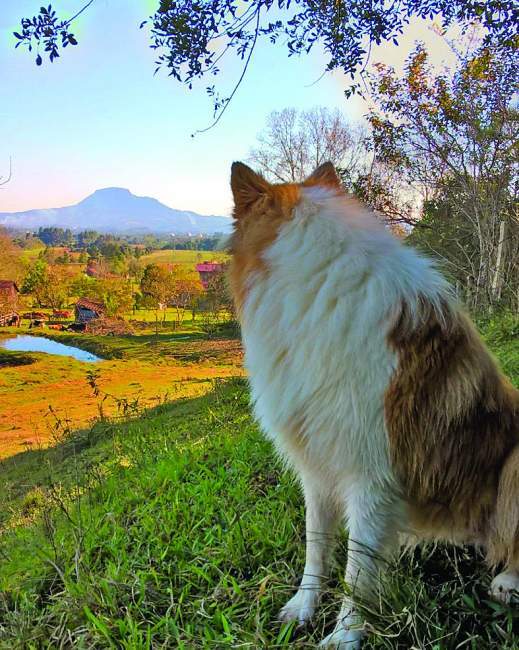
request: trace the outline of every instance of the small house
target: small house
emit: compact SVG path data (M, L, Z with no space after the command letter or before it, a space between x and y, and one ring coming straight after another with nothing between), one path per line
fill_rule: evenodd
M80 298L75 305L75 319L76 323L86 323L104 316L105 314L105 308L103 303L84 298Z
M200 263L196 265L196 270L198 271L202 285L203 285L204 289L207 289L212 278L219 274L223 272L225 266L221 263L212 261L214 262L210 262Z

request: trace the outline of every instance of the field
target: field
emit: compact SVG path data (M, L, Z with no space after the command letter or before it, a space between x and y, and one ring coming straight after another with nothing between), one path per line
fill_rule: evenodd
M74 429L87 426L97 417L101 406L105 415L113 415L132 404L140 408L173 398L199 395L210 390L215 379L241 375L241 354L238 340L206 341L188 318L185 328L175 332L161 327L158 336L147 330L134 336L121 338L52 333L52 338L69 345L78 345L106 359L96 364L82 363L71 358L37 353L26 353L33 363L3 367L0 374L0 459L29 447L45 446L54 440L63 427ZM109 395L101 405L95 398L87 373L94 370L98 374L97 385L103 394ZM11 334L27 333L24 329L12 328ZM49 335L46 329L42 334Z
M227 256L223 252L207 251L181 250L158 250L146 255L144 255L140 258L143 264L162 264L166 263L173 264L183 264L192 266L205 261L218 261L225 260Z
M156 250L148 254L140 256L140 260L145 264L159 263L160 264L186 264L194 267L196 264L204 261L221 260L226 260L226 254L219 251L176 250L166 249L168 250ZM25 262L33 262L45 249L44 244L25 249L22 255ZM63 247L49 247L49 253L52 258L62 255L66 249ZM77 270L77 264L70 265Z
M301 631L275 622L278 609L293 592L304 563L304 517L302 499L293 477L282 468L251 417L246 384L242 378L217 379L206 394L162 403L124 420L105 419L79 432L70 432L53 448L32 450L3 461L0 499L5 505L0 518L0 648L228 648L312 648L332 622L340 592L345 538L341 538L327 596L315 625ZM380 611L366 611L371 631L364 648L452 650L459 648L512 650L518 647L519 617L517 610L490 601L485 593L491 576L474 550L430 547L406 553L387 569L385 591L380 601ZM508 319L482 324L487 339L514 382L519 385L518 321ZM148 355L148 343L108 342L113 354Z

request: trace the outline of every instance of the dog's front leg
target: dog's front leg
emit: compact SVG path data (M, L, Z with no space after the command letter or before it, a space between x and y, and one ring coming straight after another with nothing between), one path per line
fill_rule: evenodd
M348 496L346 508L349 532L348 547L348 558L346 572L346 582L351 592L344 598L335 629L321 642L320 647L335 648L342 650L354 650L360 647L364 632L362 619L355 607L355 602L368 602L372 600L380 585L380 571L394 551L398 548L398 522L402 515L402 505L400 499L392 494L390 488L385 490L375 485L368 484L363 486L355 485Z
M303 576L298 591L281 610L279 617L283 622L297 621L301 626L312 617L318 604L322 579L326 572L328 561L332 551L335 534L340 514L331 496L324 492L311 480L303 479L306 510L306 561Z

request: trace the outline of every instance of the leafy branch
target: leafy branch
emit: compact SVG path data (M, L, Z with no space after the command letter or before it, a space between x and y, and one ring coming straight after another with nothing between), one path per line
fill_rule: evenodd
M464 0L401 0L397 2L376 0L160 0L158 10L140 25L150 24L151 48L157 51L156 71L165 68L170 76L192 89L194 80L220 75L223 58L231 51L244 63L241 74L229 96L223 98L213 85L206 86L206 91L213 101L215 119L211 127L218 123L241 84L258 41L263 38L273 45L282 39L290 56L306 54L319 44L328 58L324 73L339 69L352 79L345 91L347 96L362 90L355 80L359 72L361 81L374 45L389 41L398 46L398 39L414 17L424 20L440 19L443 29L456 23L465 30L476 21L485 31L484 45L510 49L517 46L519 15L516 0L491 0L475 2ZM38 49L41 42L51 61L59 56L59 46L77 45L77 40L69 28L72 22L94 3L90 0L69 20L59 20L51 6L40 8L40 13L32 18L22 18L22 33L15 32L15 37L31 51L34 43L38 50L36 62L40 66L43 61Z

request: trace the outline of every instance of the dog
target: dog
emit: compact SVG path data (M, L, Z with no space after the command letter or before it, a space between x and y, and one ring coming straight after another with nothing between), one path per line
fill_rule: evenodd
M480 545L484 549L489 566L505 568L491 581L491 595L507 603L519 586L519 393L501 372L470 321L456 301L450 287L431 261L393 236L366 207L344 192L332 163L323 164L301 184L272 184L241 162L232 164L231 185L234 201L229 280L241 326L255 415L277 450L300 479L306 504L306 564L298 591L281 610L280 619L305 624L316 610L337 526L345 519L348 527L348 556L346 573L349 595L344 598L335 628L321 643L321 647L359 648L363 634L362 622L354 604L376 597L382 563L397 550L402 535Z

